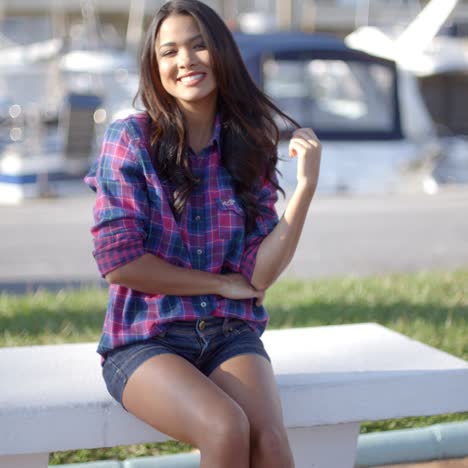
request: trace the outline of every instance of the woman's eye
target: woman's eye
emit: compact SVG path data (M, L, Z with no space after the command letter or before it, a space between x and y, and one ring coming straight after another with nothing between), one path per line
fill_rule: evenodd
M201 49L205 49L206 47L204 43L198 43L200 44L196 44L195 47L196 48Z
M166 50L168 51L164 51L162 54L163 57L173 55L175 52L175 50Z

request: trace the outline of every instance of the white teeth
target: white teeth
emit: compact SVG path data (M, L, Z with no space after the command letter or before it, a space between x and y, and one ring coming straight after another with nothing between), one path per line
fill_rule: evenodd
M197 75L192 75L187 77L181 78L180 81L185 82L192 82L197 80L203 77L205 75L201 74L195 74Z

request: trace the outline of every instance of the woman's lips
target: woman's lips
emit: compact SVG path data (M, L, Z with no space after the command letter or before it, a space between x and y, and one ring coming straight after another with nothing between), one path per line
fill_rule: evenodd
M177 81L181 82L184 86L195 86L199 84L206 77L206 73L200 73L198 74L194 74L190 76L182 78L181 78Z

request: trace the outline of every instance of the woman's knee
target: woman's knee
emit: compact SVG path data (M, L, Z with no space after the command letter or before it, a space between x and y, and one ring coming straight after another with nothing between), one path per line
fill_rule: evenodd
M240 406L233 402L233 404L223 408L218 408L218 411L212 413L207 416L206 423L206 427L202 434L200 434L201 439L200 443L201 447L210 448L214 447L225 450L227 447L230 450L236 450L248 452L250 445L250 424L247 416Z
M251 447L252 453L252 457L254 461L253 467L286 468L294 468L294 463L286 432L283 428L269 427L258 428L252 435Z

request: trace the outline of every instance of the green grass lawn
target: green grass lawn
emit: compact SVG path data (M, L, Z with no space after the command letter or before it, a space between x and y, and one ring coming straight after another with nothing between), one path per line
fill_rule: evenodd
M375 322L464 359L468 360L468 271L381 276L360 279L352 278L328 279L308 281L279 281L268 293L266 304L271 316L269 329L351 323ZM35 344L93 341L98 341L104 316L107 295L104 290L62 291L58 293L39 292L23 296L0 294L0 346L15 346ZM51 455L50 464L71 463L102 459L121 459L190 450L189 446L174 442L159 444L143 444L126 447L56 453ZM409 418L363 423L361 433L372 431L424 426L435 423L468 419L468 412L458 414Z

